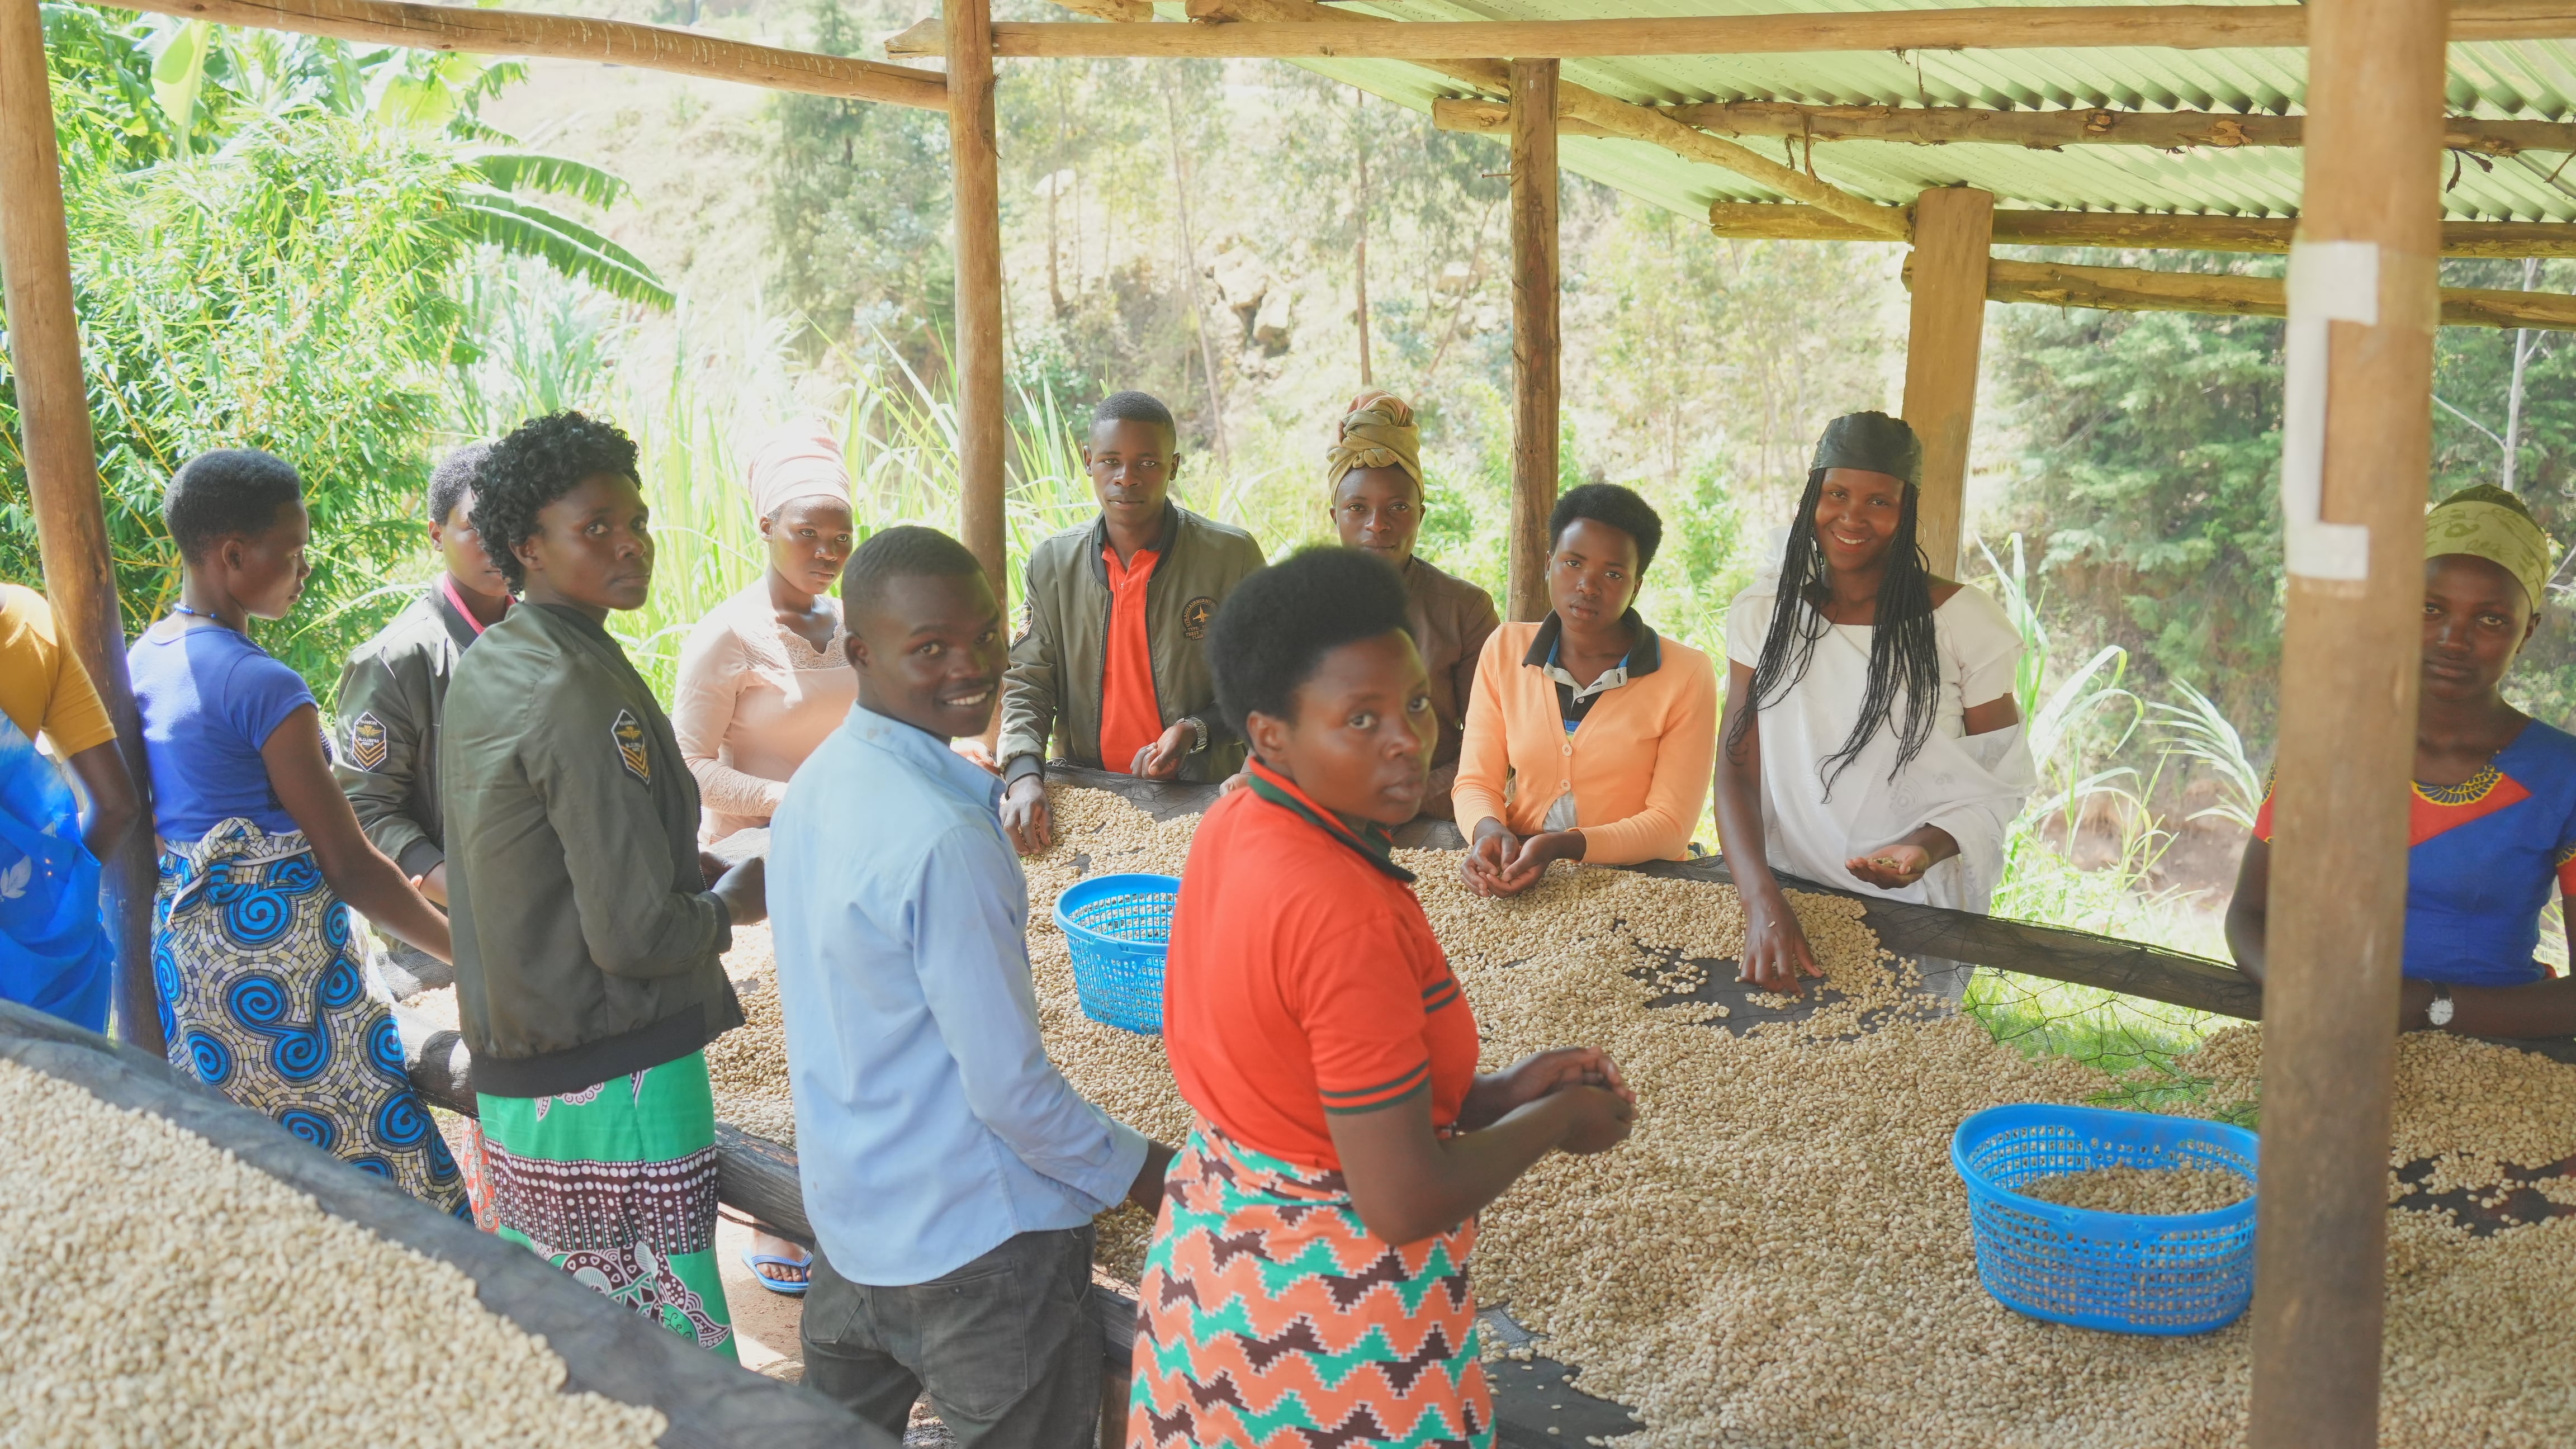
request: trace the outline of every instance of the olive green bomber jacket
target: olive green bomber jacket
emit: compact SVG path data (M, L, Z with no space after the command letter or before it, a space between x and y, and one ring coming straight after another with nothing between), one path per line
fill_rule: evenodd
M487 630L459 662L448 692L441 767L446 800L449 890L461 1023L479 1092L531 1098L570 1092L684 1056L744 1019L718 958L731 942L728 913L706 889L698 861L699 798L666 716L617 643L599 625L570 609L523 604Z
M1038 772L1052 742L1058 757L1098 769L1111 594L1101 552L1107 545L1106 524L1097 520L1043 541L1031 553L1026 567L1024 625L1013 645L1005 682L1002 726L996 752L1008 779ZM1213 613L1239 582L1267 562L1252 535L1168 503L1145 603L1152 672L1163 724L1196 717L1208 730L1208 747L1187 757L1181 779L1219 781L1242 767L1245 747L1217 708L1202 642ZM1105 765L1123 772L1127 760Z
M460 617L435 582L351 656L344 668L335 702L340 735L332 770L368 838L408 876L422 877L444 860L444 820L439 783L438 747L447 688L459 656L477 638L471 622Z

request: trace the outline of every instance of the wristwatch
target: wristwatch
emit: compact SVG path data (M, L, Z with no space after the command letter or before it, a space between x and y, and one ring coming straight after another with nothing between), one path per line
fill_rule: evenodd
M1204 752L1208 747L1210 738L1208 728L1204 721L1195 716L1187 716L1182 722L1191 725L1195 738L1190 753Z
M2454 1018L2455 1007L2447 984L2436 984L2433 996L2426 1009L2426 1019L2429 1026L2436 1029L2446 1028Z

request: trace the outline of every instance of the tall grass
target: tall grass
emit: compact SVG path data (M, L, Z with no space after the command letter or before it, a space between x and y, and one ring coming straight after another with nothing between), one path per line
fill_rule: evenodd
M2023 636L2024 654L2016 690L2041 778L2039 795L2007 834L2005 868L1992 906L1996 914L2157 943L2201 954L2223 954L2214 932L2153 885L2152 874L2173 840L2149 809L2168 759L2178 755L2223 767L2223 805L2236 805L2250 771L2234 731L2208 700L2186 686L2184 702L2148 704L2124 686L2126 654L2114 646L2098 650L2050 681L2056 659L2030 589L2021 538L2009 540L2006 562L1979 540L1994 592ZM2075 984L1982 969L1972 979L1964 1005L1998 1039L2030 1052L2072 1057L2096 1065L2120 1080L2101 1100L2138 1107L2186 1104L2207 1085L2177 1065L2224 1017ZM2117 761L2153 724L2161 748L2147 773ZM2071 858L2080 841L2101 849L2107 858L2088 870Z
M860 538L906 522L958 531L958 413L953 388L924 376L894 347L879 338L866 354L836 354L820 369L798 360L792 324L776 319L752 321L729 347L697 348L685 318L670 367L652 380L622 379L604 405L638 441L645 496L654 513L657 559L654 589L646 607L610 621L641 674L667 698L687 634L719 603L759 579L766 565L763 545L743 489L744 449L771 427L799 415L820 419L841 442L853 482L853 510ZM1079 428L1051 389L1013 386L1006 425L1005 548L1014 598L1031 551L1049 536L1088 523L1097 506L1081 461ZM1182 502L1231 523L1258 507L1258 489L1204 467L1175 487Z

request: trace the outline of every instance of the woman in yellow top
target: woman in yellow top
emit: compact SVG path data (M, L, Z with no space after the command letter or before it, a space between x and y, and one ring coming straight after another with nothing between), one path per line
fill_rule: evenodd
M1547 579L1553 611L1541 623L1504 623L1487 641L1478 665L1452 801L1471 842L1462 869L1465 885L1480 895L1515 894L1536 883L1554 859L1616 864L1685 858L1706 797L1714 757L1717 710L1716 676L1707 655L1657 635L1631 606L1643 573L1653 560L1662 533L1659 517L1634 491L1616 485L1592 483L1566 492L1551 515Z

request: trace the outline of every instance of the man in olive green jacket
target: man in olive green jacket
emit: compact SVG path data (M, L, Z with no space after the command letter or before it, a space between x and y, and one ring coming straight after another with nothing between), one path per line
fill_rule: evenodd
M1041 775L1049 749L1075 764L1164 780L1221 781L1242 767L1245 746L1218 709L1202 645L1209 621L1233 588L1266 561L1251 535L1180 508L1167 495L1180 459L1172 417L1160 402L1140 392L1109 396L1095 410L1084 460L1102 511L1092 523L1048 539L1032 551L1026 570L1024 627L1012 647L996 756L1005 776L1002 824L1023 853L1044 848L1052 838Z
M439 787L438 748L446 694L458 657L511 605L507 587L470 524L473 472L488 448L478 442L449 454L433 472L427 497L432 545L441 554L442 570L414 601L349 658L341 677L336 703L339 737L332 761L333 773L368 838L437 904L447 904L443 813ZM386 975L397 998L453 981L449 967L403 943L387 941Z

